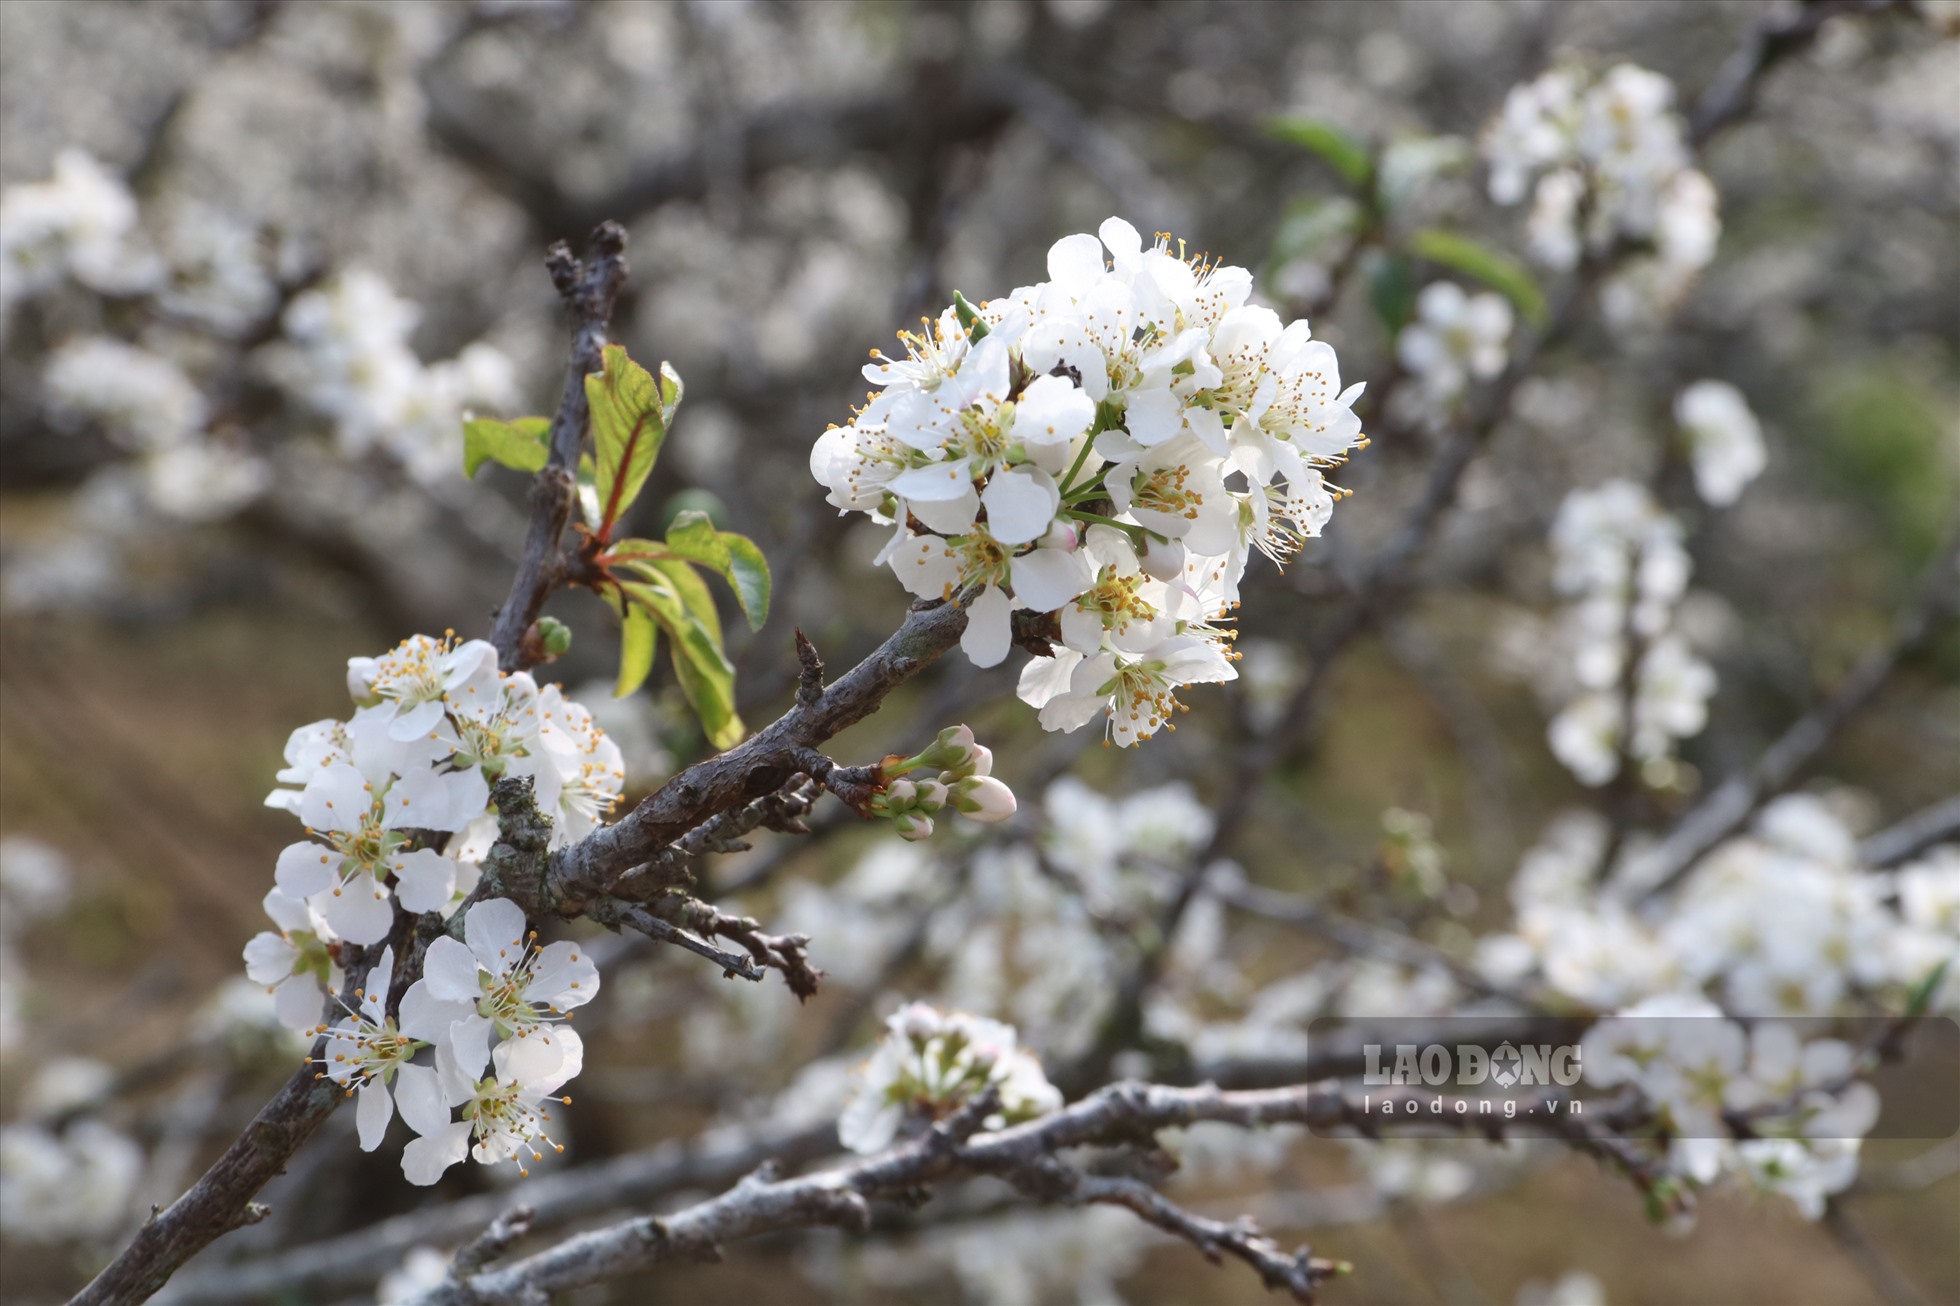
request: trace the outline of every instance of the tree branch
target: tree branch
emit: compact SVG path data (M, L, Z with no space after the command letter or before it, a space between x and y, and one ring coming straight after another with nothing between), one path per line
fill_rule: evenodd
M152 1215L118 1256L70 1301L70 1306L118 1306L147 1299L157 1291L183 1263L219 1237L264 1218L269 1209L251 1200L342 1102L347 1090L318 1073L315 1066L325 1055L327 1038L315 1040L304 1068L294 1074L196 1184L165 1209ZM347 977L339 1000L351 1010L370 961L367 949L354 947L341 959Z
M1341 1268L1302 1252L1284 1254L1248 1222L1221 1224L1184 1212L1134 1180L1106 1180L1076 1170L1058 1158L1069 1149L1091 1147L1154 1148L1155 1131L1209 1121L1250 1129L1289 1123L1325 1129L1347 1126L1374 1137L1387 1119L1328 1084L1244 1092L1120 1082L1049 1116L993 1133L968 1134L987 1103L972 1104L918 1140L851 1165L789 1180L775 1180L773 1167L760 1170L720 1196L665 1216L640 1216L580 1235L519 1261L429 1291L415 1301L421 1306L530 1301L683 1257L718 1255L722 1243L758 1235L828 1225L868 1229L872 1198L916 1201L923 1188L980 1174L1000 1177L1045 1201L1122 1204L1160 1228L1193 1242L1214 1261L1227 1253L1255 1267L1270 1287L1284 1287L1309 1302L1314 1286ZM1442 1111L1411 1111L1408 1118L1424 1126L1501 1140L1516 1128L1546 1133L1623 1171L1644 1188L1656 1191L1663 1177L1656 1162L1587 1118L1548 1108L1558 1095L1543 1095L1512 1119L1454 1109L1454 1099L1409 1089L1377 1091L1376 1098L1444 1103Z
M546 466L537 473L531 488L532 517L522 557L509 594L496 616L490 638L504 671L524 670L540 660L541 650L526 645L525 635L541 611L548 595L563 579L560 540L576 498L573 473L589 421L584 377L600 369L613 305L627 274L625 229L609 219L592 230L590 259L579 261L561 241L547 253L546 266L572 320L570 355L559 404L550 429L551 446Z
M1637 891L1644 900L1666 891L1680 881L1706 853L1741 830L1762 805L1788 788L1849 720L1869 703L1904 657L1924 642L1960 601L1960 517L1956 519L1885 643L1869 651L1833 691L1787 728L1745 772L1728 777L1685 815L1663 839L1641 854L1627 858L1616 875L1620 883Z

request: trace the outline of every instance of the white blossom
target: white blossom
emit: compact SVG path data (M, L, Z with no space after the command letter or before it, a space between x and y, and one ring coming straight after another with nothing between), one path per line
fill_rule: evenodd
M1062 1097L1048 1082L1037 1059L1017 1046L1016 1030L1000 1022L959 1013L946 1014L917 1001L889 1016L880 1046L860 1072L857 1086L839 1121L839 1140L850 1149L867 1155L883 1150L895 1141L908 1118L935 1119L950 1113L989 1085L999 1091L999 1110L984 1122L989 1129L1060 1109Z
M1674 415L1687 441L1697 488L1705 500L1718 507L1733 503L1747 485L1764 469L1766 458L1761 428L1739 390L1725 382L1705 379L1688 386L1675 398Z

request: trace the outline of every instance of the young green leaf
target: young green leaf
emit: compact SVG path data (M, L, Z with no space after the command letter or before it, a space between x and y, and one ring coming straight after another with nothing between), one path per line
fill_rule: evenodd
M1268 119L1264 125L1268 135L1318 154L1348 182L1358 188L1365 187L1371 178L1374 165L1368 148L1340 129L1324 121L1304 117L1281 116Z
M719 628L708 591L686 562L674 561L634 565L648 577L647 583L629 582L622 586L625 601L646 611L668 634L670 652L679 684L701 722L705 734L716 748L725 750L741 740L747 729L735 711L734 672L721 647Z
M619 670L615 688L615 697L624 697L634 692L644 683L651 671L658 639L658 626L651 612L637 603L624 603Z
M1408 250L1417 256L1453 269L1487 285L1509 299L1519 313L1535 326L1543 326L1547 314L1545 299L1530 272L1519 261L1459 234L1438 229L1426 229L1414 233L1408 240Z
M525 417L506 422L489 419L475 419L465 423L464 466L466 477L473 477L485 461L494 461L522 472L536 472L544 467L548 458L551 419L544 417Z
M595 485L600 504L600 531L609 530L636 498L654 466L682 391L680 378L663 362L659 381L629 357L621 346L607 345L603 351L603 370L585 377L595 448Z
M678 514L667 532L666 548L670 553L717 572L731 584L752 629L759 629L766 619L770 598L770 578L767 563L759 548L743 535L717 530L704 512L686 511Z

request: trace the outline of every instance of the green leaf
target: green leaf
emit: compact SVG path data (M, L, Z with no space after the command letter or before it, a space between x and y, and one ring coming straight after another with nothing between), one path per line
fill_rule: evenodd
M717 530L704 512L684 511L678 514L667 532L666 549L677 556L717 572L730 583L752 629L759 629L766 619L771 595L770 575L765 557L754 543L742 535Z
M967 332L971 342L976 343L989 334L991 329L987 323L979 317L979 310L957 289L954 293L954 305L957 321Z
M651 612L641 605L626 602L623 606L620 662L614 697L625 697L640 688L650 674L658 640L658 626Z
M1387 254L1375 260L1369 274L1369 288L1370 302L1391 335L1401 330L1413 318L1417 287L1409 259L1396 254Z
M668 634L670 653L680 685L711 743L720 750L732 747L746 735L746 728L735 709L734 671L721 647L719 626L708 590L688 564L677 560L634 565L648 577L647 583L627 582L621 586L625 601L645 610Z
M1282 264L1293 259L1314 254L1340 240L1351 239L1364 225L1365 211L1361 205L1346 195L1306 196L1289 201L1274 239L1273 257L1275 264Z
M506 422L489 419L475 419L465 423L464 468L466 476L472 478L485 461L494 461L517 470L529 473L541 470L548 460L551 419L546 417L525 417Z
M595 486L601 507L599 529L609 529L635 500L655 463L682 390L680 378L663 362L659 381L628 357L623 347L608 344L603 351L603 370L585 377L595 448Z
M1909 994L1904 1013L1908 1017L1922 1016L1929 1010L1934 996L1940 990L1952 960L1949 956L1941 961Z
M1372 176L1374 165L1368 148L1342 130L1324 121L1305 117L1279 116L1267 120L1264 126L1269 135L1318 155L1333 167L1347 182L1358 188L1366 186Z
M1407 247L1411 253L1464 274L1498 291L1533 325L1542 327L1548 315L1544 297L1531 273L1517 260L1461 235L1438 229L1425 229L1415 233L1409 238Z

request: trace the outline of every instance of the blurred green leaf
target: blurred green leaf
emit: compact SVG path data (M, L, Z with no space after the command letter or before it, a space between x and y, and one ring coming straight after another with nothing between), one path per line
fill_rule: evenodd
M616 523L636 498L654 466L682 391L681 379L665 362L658 382L619 346L610 344L603 349L603 370L585 378L595 448L596 490L601 507L599 529L605 531Z
M1533 327L1543 327L1547 317L1547 308L1543 295L1529 271L1519 261L1459 234L1438 229L1424 229L1408 237L1407 248L1412 254L1450 268L1478 281L1502 294Z
M1264 127L1269 135L1318 155L1332 166L1344 179L1357 188L1366 187L1373 172L1372 158L1366 146L1334 125L1318 119L1292 116L1278 116L1266 120Z
M1365 211L1361 205L1346 195L1298 197L1288 203L1275 236L1273 262L1277 265L1314 253L1336 239L1352 237L1363 225Z
M1370 301L1390 335L1399 332L1413 317L1417 289L1412 266L1407 258L1398 254L1385 254L1374 261L1368 277Z
M506 422L490 419L475 419L465 423L464 466L466 477L473 477L485 461L493 461L522 472L533 473L542 469L548 460L551 419L546 417L525 417Z

